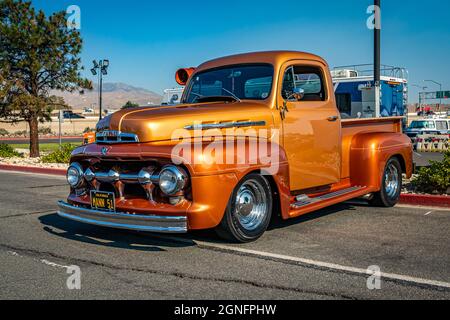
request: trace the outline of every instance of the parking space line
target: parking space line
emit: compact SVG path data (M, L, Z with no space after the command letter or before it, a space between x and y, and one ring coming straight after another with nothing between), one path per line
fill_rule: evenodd
M51 267L63 269L68 269L71 267L62 265L43 259L41 259L40 262Z
M293 263L331 270L345 272L359 275L372 276L374 273L370 270L330 263L279 254L272 253L218 244L195 240L164 236L157 236L158 238L185 243L190 243L194 242L198 247L208 249L214 249L220 251L232 253L236 253L249 256L283 262ZM391 273L387 273L381 272L381 278L410 283L415 285L432 287L450 289L450 283L446 282L438 281Z
M450 211L450 208L442 207L433 207L429 206L411 205L403 204L399 204L394 207L396 208L401 208L416 209L433 210L433 212L437 211L448 212Z

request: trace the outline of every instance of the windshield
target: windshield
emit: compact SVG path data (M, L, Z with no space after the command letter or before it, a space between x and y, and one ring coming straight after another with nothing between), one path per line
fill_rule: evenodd
M242 65L230 66L218 69L208 70L194 75L193 79L191 80L185 97L184 102L189 103L194 103L198 101L204 100L209 97L226 97L231 98L237 101L245 99L254 100L265 100L270 96L272 87L274 70L272 65Z
M435 129L435 125L433 121L413 121L410 127L410 129Z

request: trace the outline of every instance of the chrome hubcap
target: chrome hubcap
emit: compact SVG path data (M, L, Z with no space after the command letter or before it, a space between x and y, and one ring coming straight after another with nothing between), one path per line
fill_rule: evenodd
M399 173L397 167L392 164L388 166L388 167L385 174L385 189L388 196L388 197L392 199L396 197L400 186L399 185Z
M248 231L253 231L259 228L264 222L267 215L268 205L268 200L266 196L264 187L256 180L248 180L242 185L237 194L235 201L235 213L241 226Z

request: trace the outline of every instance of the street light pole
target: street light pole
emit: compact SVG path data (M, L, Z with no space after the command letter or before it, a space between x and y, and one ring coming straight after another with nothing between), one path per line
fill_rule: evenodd
M442 92L442 84L436 81L432 80L424 80L424 82L431 82L435 84L439 85L441 94ZM439 106L438 110L439 108L439 112L442 104L442 97L440 97Z
M102 100L103 84L103 76L108 74L109 60L105 59L98 62L95 59L93 62L94 65L91 71L94 76L98 74L99 95L99 120L102 120L103 112Z
M379 21L381 18L381 0L374 0L375 12L375 16L376 22L375 20L374 37L374 71L375 93L375 112L377 119L381 114L381 54L381 21Z
M418 88L422 90L423 90L423 92L419 92L419 108L420 112L423 112L422 103L422 96L425 92L427 88L427 87L414 84L410 85Z

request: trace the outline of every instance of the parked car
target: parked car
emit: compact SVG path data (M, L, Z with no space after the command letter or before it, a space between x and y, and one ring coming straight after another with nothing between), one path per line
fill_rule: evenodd
M412 140L416 139L418 135L427 134L450 134L450 119L422 119L420 120L414 120L405 132Z
M336 104L333 83L327 62L317 55L288 51L243 54L214 60L195 68L178 70L177 77L179 85L186 86L180 105L119 111L97 123L96 143L78 148L73 152L66 178L71 188L67 201L58 202L58 214L62 217L84 223L114 228L164 233L184 233L190 230L215 229L220 236L232 242L248 242L256 240L264 234L273 216L279 215L284 219L294 218L342 202L370 194L370 203L375 206L392 207L398 203L402 187L402 174L411 177L413 168L411 140L402 133L402 117L342 120ZM211 162L211 147L217 148L215 153L223 157ZM266 152L252 148L257 140ZM227 139L210 139L218 134L226 135Z
M85 117L81 115L73 113L72 111L64 111L63 115L64 119L85 119Z
M83 109L83 115L94 115L95 113L94 109L92 108L87 107Z

